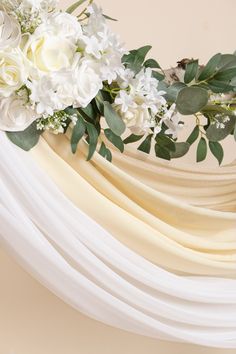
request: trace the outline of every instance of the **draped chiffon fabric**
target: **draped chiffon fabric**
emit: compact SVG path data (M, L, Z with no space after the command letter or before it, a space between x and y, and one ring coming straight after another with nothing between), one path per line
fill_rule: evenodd
M232 278L235 274L234 252L229 248L235 244L234 234L235 216L233 212L223 212L193 206L187 207L187 203L183 201L179 203L169 196L165 197L159 192L154 195L161 208L181 210L192 220L194 228L189 245L184 247L178 240L183 239L191 225L181 217L179 231L183 226L185 232L178 234L176 240L156 232L157 241L155 250L161 254L161 244L169 259L173 254L174 261L164 263L164 257L162 258L163 268L170 268L190 274L189 266L198 273L219 275L214 277L179 275L161 268L130 249L103 225L98 224L83 211L81 207L77 206L61 192L45 171L37 165L30 154L25 153L10 143L2 132L0 138L0 203L0 240L2 245L13 254L25 269L66 302L87 315L110 325L136 333L156 338L174 341L187 342L213 347L236 348L236 280ZM59 156L55 154L46 142L42 140L32 154L37 161L47 161L44 167L49 166L57 171L66 185L70 185L77 198L87 199L94 209L99 209L114 221L118 216L108 209L113 204L122 211L123 223L137 228L146 223L142 220L137 224L138 218L135 210L131 213L135 200L139 211L139 199L126 197L129 211L114 203L112 191L109 199L93 186L85 189L83 194L77 193L90 184L83 178ZM208 216L212 223L219 221L219 234L210 233L210 227L206 227L206 240L209 244L209 249L201 238ZM116 183L121 176L131 186L134 177L127 178L116 166L108 165L119 176L114 176ZM177 229L173 211L170 210L170 216L161 220L159 224L170 222L171 229ZM105 170L96 176L98 185L106 179ZM145 205L147 215L158 217L151 208L151 203ZM147 225L143 240L151 234L153 226ZM89 190L99 193L100 203L96 204L99 197L92 199ZM69 174L62 174L64 168L69 170L76 179L69 179ZM91 175L96 172L94 161L86 165L92 167ZM129 228L125 228L124 239L130 237ZM199 238L199 249L192 248ZM222 222L227 232L224 241ZM133 191L139 187L144 188L139 181ZM125 188L120 188L125 199ZM230 278L221 277L220 273L228 276ZM78 157L77 163L83 165ZM200 224L197 228L197 217ZM143 190L149 192L149 187ZM178 267L178 261L183 265ZM101 158L96 155L95 160Z
M212 275L221 275L235 277L236 273L236 212L230 211L214 210L198 205L194 196L192 204L185 199L184 185L182 191L182 199L176 196L177 192L172 195L168 195L161 190L164 182L159 185L158 168L151 159L150 165L155 167L156 184L154 188L145 183L147 176L142 177L142 172L146 170L141 168L138 178L134 177L139 167L133 168L134 164L132 158L128 169L116 165L117 154L113 165L106 161L100 155L96 154L91 162L84 161L88 149L85 143L80 144L78 151L74 156L71 152L68 140L66 136L54 137L50 135L45 137L46 141L42 139L39 146L32 152L33 156L43 167L63 192L80 208L123 243L133 250L156 264L174 272L181 273ZM198 183L197 175L206 176L209 187L206 191L206 199L208 194L214 195L214 178L227 185L227 180L231 183L227 186L229 195L231 187L234 192L235 184L235 166L222 167L222 172L215 175L209 171L204 172L190 171L182 172L183 179L188 179L190 187L191 175L197 174L193 179L194 185L201 186L202 182L200 176ZM177 174L176 191L180 189L178 181L180 180L181 170L175 167L171 174L171 166L162 164L164 171L168 171L167 175L173 179L170 188L174 189L174 179ZM126 167L130 159L129 153L123 157ZM204 197L199 187L199 196ZM144 161L145 165L149 166L148 161ZM190 200L190 190L187 194ZM154 177L150 178L154 184ZM236 203L234 200L233 209Z

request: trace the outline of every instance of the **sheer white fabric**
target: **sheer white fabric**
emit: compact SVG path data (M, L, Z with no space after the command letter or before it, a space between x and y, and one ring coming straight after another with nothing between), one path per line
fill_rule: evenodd
M3 133L0 133L0 239L3 246L10 251L26 270L62 299L88 316L113 326L144 335L167 340L190 342L201 345L226 348L236 348L236 280L230 279L203 277L185 277L172 274L154 265L136 254L120 243L69 201L31 159L29 155L18 149L9 142Z

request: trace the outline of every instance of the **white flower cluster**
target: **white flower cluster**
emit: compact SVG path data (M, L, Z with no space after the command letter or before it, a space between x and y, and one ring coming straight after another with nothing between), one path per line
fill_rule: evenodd
M45 118L50 117L70 106L75 108L87 106L103 86L103 82L110 83L117 78L117 73L122 67L121 59L125 51L117 38L110 30L107 25L100 9L95 5L91 5L87 10L89 15L88 20L82 25L76 16L63 12L55 11L56 0L2 0L0 10L0 130L22 131L35 120L41 117ZM18 91L24 88L27 95L19 96ZM27 26L31 28L27 32ZM56 120L59 115L55 115ZM25 112L23 120L23 111Z
M121 88L122 88L115 99L114 107L121 116L133 134L140 135L151 132L150 128L155 135L161 131L163 122L167 127L166 134L169 134L176 138L178 133L182 126L179 116L176 112L174 103L168 110L167 102L164 97L165 93L164 91L158 91L158 81L152 75L152 69L150 68L142 69L136 76L131 70L122 68L119 72L118 83Z

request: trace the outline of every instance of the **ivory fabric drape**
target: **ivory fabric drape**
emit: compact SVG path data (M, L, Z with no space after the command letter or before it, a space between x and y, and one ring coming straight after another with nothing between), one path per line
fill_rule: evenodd
M130 152L123 157L124 162L119 161L116 153L113 165L96 153L91 162L85 161L87 147L85 143L81 144L76 155L71 154L69 142L65 136L55 137L49 134L40 144L32 153L34 157L44 168L64 193L79 207L123 243L136 252L158 265L175 272L195 274L236 276L236 223L235 202L233 198L235 187L236 169L235 165L223 167L221 174L208 171L197 172L169 166L163 163L155 163L151 158L150 165L148 161L138 161L138 167L141 162L140 174ZM231 211L226 211L204 208L200 203L210 195L216 199L223 185L228 188L228 195L232 191ZM194 196L190 203L191 177L198 193L198 203ZM182 179L188 180L189 188L186 198L184 186L180 187L182 173ZM208 188L205 187L205 196L201 187L203 183L202 176L206 177ZM173 193L166 194L162 189L163 184L167 190L170 182ZM214 188L215 180L219 180L219 186ZM226 209L228 210L229 200L226 200ZM167 181L164 181L164 174L166 170ZM159 174L163 179L159 184ZM151 177L147 177L149 169ZM176 196L182 192L181 196Z
M67 302L84 313L105 323L137 333L156 338L188 342L215 347L236 348L236 280L217 277L183 276L173 274L149 262L126 247L69 201L31 159L30 155L21 151L10 143L2 132L0 136L1 206L0 213L1 223L0 236L2 245L13 253L26 269L50 289Z

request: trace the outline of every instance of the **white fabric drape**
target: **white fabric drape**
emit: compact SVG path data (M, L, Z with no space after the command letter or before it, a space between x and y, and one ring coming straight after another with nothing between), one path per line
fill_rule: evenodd
M24 268L65 301L85 314L110 325L147 336L177 341L184 341L207 346L227 348L236 348L236 280L230 279L203 277L187 277L175 275L158 267L139 256L120 243L86 215L72 204L39 169L29 156L11 144L1 132L0 137L0 238L2 245L12 252Z

